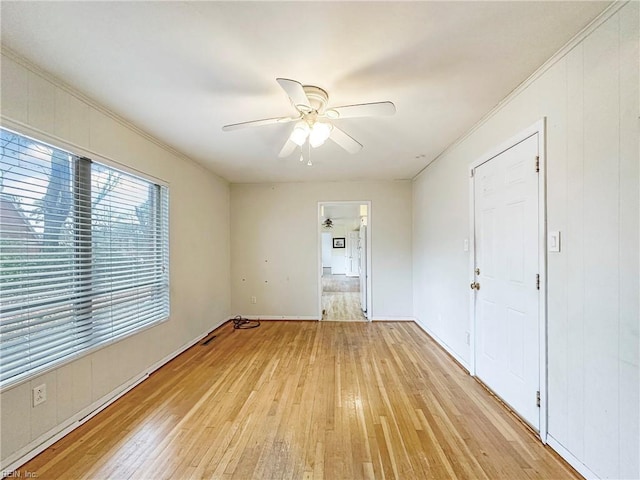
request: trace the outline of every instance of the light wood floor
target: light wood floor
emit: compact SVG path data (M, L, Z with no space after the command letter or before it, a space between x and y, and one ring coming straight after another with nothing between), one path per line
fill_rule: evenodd
M464 479L573 479L579 477L514 418L413 323L265 322L255 330L234 330L228 323L214 333L218 336L207 346L197 345L162 368L135 389L24 466L20 473L32 472L40 479L176 479L199 478L232 479Z
M360 288L360 281L359 277L348 277L345 275L333 275L329 273L324 273L322 277L322 298L323 320L344 321L367 321L361 308Z

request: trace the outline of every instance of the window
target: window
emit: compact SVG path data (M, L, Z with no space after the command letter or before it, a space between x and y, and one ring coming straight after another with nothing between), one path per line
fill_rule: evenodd
M114 341L167 318L169 314L168 235L168 189L122 171L71 154L4 129L0 129L1 148L0 169L0 386L14 383L101 345Z

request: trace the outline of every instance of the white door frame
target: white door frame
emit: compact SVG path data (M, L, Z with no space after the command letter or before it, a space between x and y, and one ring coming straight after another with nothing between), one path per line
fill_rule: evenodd
M539 329L539 366L540 410L539 435L542 442L547 444L548 397L547 382L547 302L546 287L547 283L546 206L546 116L502 144L486 153L470 164L469 171L470 226L471 242L469 261L469 283L475 282L475 217L474 172L477 167L497 156L519 143L538 133L539 176L538 187L538 269L540 277L539 309L538 313ZM475 315L475 293L470 288L469 292L470 344L470 374L476 377L476 357L475 344L476 340Z
M372 243L371 236L372 212L371 201L319 201L317 209L317 229L318 273L317 277L318 293L318 320L322 320L322 276L323 272L322 265L322 234L321 217L322 207L348 204L353 205L367 205L367 226L366 249L367 277L366 281L367 287L367 307L366 318L370 322L373 314L372 309L372 276L371 247Z

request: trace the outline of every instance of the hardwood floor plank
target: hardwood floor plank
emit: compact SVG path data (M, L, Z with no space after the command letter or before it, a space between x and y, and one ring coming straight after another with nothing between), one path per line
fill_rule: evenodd
M273 321L252 330L235 330L228 324L216 331L217 339L206 346L197 345L157 371L149 379L22 467L22 476L32 471L41 479L328 479L576 479L581 478L535 436L412 322L345 323Z
M322 275L322 292L321 301L323 313L322 319L329 321L367 321L361 308L360 283L359 277L348 277L345 275L334 275L326 273Z

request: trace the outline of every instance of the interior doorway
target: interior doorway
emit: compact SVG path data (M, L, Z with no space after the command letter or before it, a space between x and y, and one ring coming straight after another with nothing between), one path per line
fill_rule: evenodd
M371 268L369 231L371 215L371 206L369 201L351 201L349 202L319 202L318 210L319 262L318 274L319 292L319 319L330 321L368 321L371 317L371 287L370 274Z

